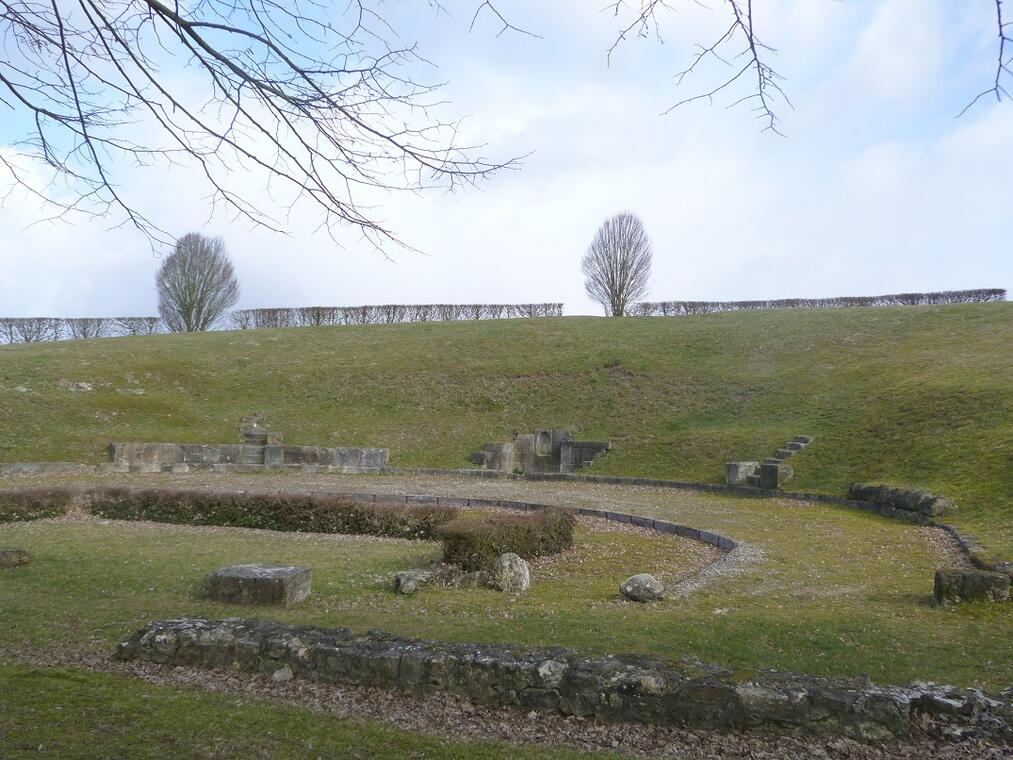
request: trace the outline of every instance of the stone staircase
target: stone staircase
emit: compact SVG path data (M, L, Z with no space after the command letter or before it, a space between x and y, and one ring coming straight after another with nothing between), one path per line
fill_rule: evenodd
M781 484L793 477L793 469L787 462L794 454L808 446L814 440L812 436L800 435L793 438L775 451L774 455L760 462L726 462L726 481L728 485L745 486L770 490L780 488Z

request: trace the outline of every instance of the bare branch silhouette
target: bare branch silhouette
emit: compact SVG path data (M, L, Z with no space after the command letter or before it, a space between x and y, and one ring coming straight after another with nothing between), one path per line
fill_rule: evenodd
M123 188L122 166L195 167L208 185L211 206L224 205L241 218L273 230L285 229L270 206L289 212L297 202L311 206L331 233L344 224L358 229L377 247L398 239L367 203L370 192L455 187L476 181L514 162L483 158L480 146L460 145L458 125L440 117L439 85L415 81L419 67L426 65L414 45L399 42L396 32L373 6L378 0L353 0L340 11L319 0L203 0L185 5L157 0L0 0L0 28L6 47L0 62L0 107L25 123L26 135L15 147L47 165L53 181L38 181L19 162L0 155L0 168L10 181L49 203L56 218L76 212L110 217L115 225L132 225L159 243L174 239L149 213L142 193ZM256 193L263 188L276 203L268 203Z

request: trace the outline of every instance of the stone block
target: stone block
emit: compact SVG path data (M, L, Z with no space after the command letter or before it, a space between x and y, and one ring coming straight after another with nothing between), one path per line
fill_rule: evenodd
M799 435L792 438L792 442L799 443L805 445L811 444L814 440L813 436Z
M743 461L739 462L727 462L725 466L726 484L732 486L746 485L747 477L756 473L759 467L759 463L754 461Z
M311 570L302 567L259 564L245 564L225 567L207 574L204 580L204 588L208 597L218 602L250 604L292 605L306 598L311 592Z
M796 441L787 442L783 448L794 451L801 451L807 444Z
M790 458L795 454L797 450L785 447L787 448L778 448L775 453L776 458L784 460Z
M240 424L240 435L242 443L248 445L264 445L267 441L267 424L265 419L260 413L242 417Z
M1010 596L1010 578L1008 574L983 570L957 568L937 570L935 576L934 598L940 604L973 601L991 601L998 602L1007 601Z
M780 488L781 484L790 476L790 468L784 464L771 464L765 463L759 466L758 477L759 488L772 490Z
M264 446L264 465L269 469L282 469L284 466L284 447L279 444L269 444Z
M943 497L918 489L907 489L885 485L854 483L849 490L850 498L918 513L930 517L939 516L955 508L952 503Z
M283 444L283 434L280 432L272 431L268 431L266 435L265 445L279 445Z
M474 465L482 466L486 466L486 455L484 451L480 451L478 452L473 452L469 458L469 462Z
M509 472L513 470L515 466L514 453L514 445L511 443L490 443L485 445L484 449L486 468L504 472Z
M27 564L31 561L31 556L26 550L18 549L5 549L0 549L0 568L12 568Z

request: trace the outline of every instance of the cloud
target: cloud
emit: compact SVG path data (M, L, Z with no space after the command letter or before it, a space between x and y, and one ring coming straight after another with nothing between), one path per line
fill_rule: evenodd
M142 193L168 227L181 231L197 228L224 236L242 283L241 307L398 302L565 301L568 313L598 313L583 293L578 261L597 226L609 213L628 208L642 216L656 248L651 298L720 299L822 296L968 287L1009 287L1013 268L1007 242L1013 238L1013 104L986 104L958 120L952 118L968 94L968 72L985 69L992 51L979 42L988 24L942 2L890 1L871 7L806 1L774 3L765 17L797 111L784 111L788 140L763 134L746 109L698 106L659 116L676 94L671 77L687 51L674 37L663 46L636 40L611 70L603 62L612 20L593 13L588 21L569 5L530 5L545 40L444 33L429 40L425 53L442 64L439 75L449 80L447 113L469 113L462 135L496 157L532 152L519 172L504 172L478 188L451 194L373 194L366 197L403 238L429 254L392 251L395 263L371 252L351 229L337 243L322 232L312 207L293 211L290 236L271 234L219 213L208 223L206 191L188 171L123 172L129 189ZM0 311L19 314L151 313L154 309L153 274L158 262L138 235L90 221L21 230L38 212L23 199L0 210ZM237 171L252 193L267 201L267 191ZM951 65L955 49L973 54L958 67ZM678 32L693 40L695 26Z

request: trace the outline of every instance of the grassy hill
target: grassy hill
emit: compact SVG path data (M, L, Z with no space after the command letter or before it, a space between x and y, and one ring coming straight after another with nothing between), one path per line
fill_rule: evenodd
M291 443L389 446L393 464L462 467L481 444L538 427L567 427L582 437L611 439L615 448L592 471L720 482L725 460L763 458L794 434L814 434L817 442L794 459L793 489L842 493L855 479L923 486L952 498L962 509L954 519L999 553L1013 555L1013 303L926 307L872 308L835 311L773 311L678 318L583 318L310 328L110 339L0 347L0 461L41 460L99 461L108 440L234 441L239 416L259 410ZM92 383L93 392L68 390L74 382Z

